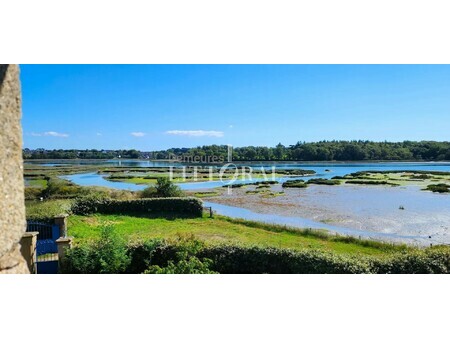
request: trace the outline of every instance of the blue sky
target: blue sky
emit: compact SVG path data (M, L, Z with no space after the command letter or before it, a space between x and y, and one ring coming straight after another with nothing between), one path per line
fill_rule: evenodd
M429 140L448 141L450 121L450 66L428 65L172 65L21 65L24 147L55 149L121 149L158 150L173 147L188 147L213 144L230 144L234 146L257 145L273 146L280 142L286 145L294 144L298 141L343 140L365 139L378 141Z

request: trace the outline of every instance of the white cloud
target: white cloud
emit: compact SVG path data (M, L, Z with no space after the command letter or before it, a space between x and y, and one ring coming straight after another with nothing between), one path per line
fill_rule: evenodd
M44 136L61 137L69 137L69 134L56 132L54 131L50 131L48 132L44 132Z
M130 134L135 137L142 137L146 135L145 133L141 132L131 132Z
M102 133L97 132L96 135L98 136L102 136Z
M229 128L233 128L233 125L229 125Z
M198 137L206 136L209 137L222 137L224 136L224 132L220 131L216 131L196 130L171 130L166 132L166 134L175 135L189 136Z
M38 137L44 136L61 137L69 137L69 134L56 132L52 131L48 131L50 132L39 133L33 132L30 133L31 136Z

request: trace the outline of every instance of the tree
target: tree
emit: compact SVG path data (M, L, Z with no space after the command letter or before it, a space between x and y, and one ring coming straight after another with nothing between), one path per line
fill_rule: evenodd
M183 194L180 188L172 182L169 178L165 177L159 177L158 179L157 177L157 182L155 188L156 188L156 192L155 193L156 197L178 197L183 195Z

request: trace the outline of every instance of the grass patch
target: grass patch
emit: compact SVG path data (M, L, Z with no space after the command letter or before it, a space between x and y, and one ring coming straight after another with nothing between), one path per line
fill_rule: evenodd
M258 182L246 183L228 184L223 186L223 187L238 188L244 187L247 186L255 186L253 185L260 186L265 186L270 185L277 184L280 182L274 181L262 181Z
M47 179L27 179L25 182L25 186L27 187L36 188L40 188L44 189L47 188Z
M284 188L306 188L307 186L307 184L303 181L305 180L291 180L283 183L282 186Z
M191 195L198 198L202 198L218 196L220 195L220 193L216 191L204 191L200 192L195 192Z
M338 180L330 180L321 178L317 178L315 179L311 179L307 181L307 184L327 185L338 185L342 183Z
M319 231L307 229L297 229L219 216L212 219L206 216L192 219L173 219L137 217L133 216L105 215L96 214L91 216L70 216L68 222L68 232L70 236L74 236L77 244L84 243L100 238L102 226L107 225L114 227L117 232L127 240L136 241L159 238L174 239L181 235L185 236L192 235L211 244L227 243L248 246L273 247L291 249L301 249L310 248L339 253L370 255L383 255L390 252L407 250L407 246L401 246L372 241L365 241L354 238L348 239L343 236L335 236L328 234L324 231Z
M391 183L387 181L366 180L365 180L349 180L344 182L347 184L351 184L370 185L386 185L393 186L397 186L399 185L395 183Z

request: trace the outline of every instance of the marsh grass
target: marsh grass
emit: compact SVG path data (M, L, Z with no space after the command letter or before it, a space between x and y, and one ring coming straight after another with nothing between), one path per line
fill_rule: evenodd
M428 185L426 189L422 189L425 190L426 190L438 193L449 193L450 191L450 185L442 183L440 184L434 184Z

